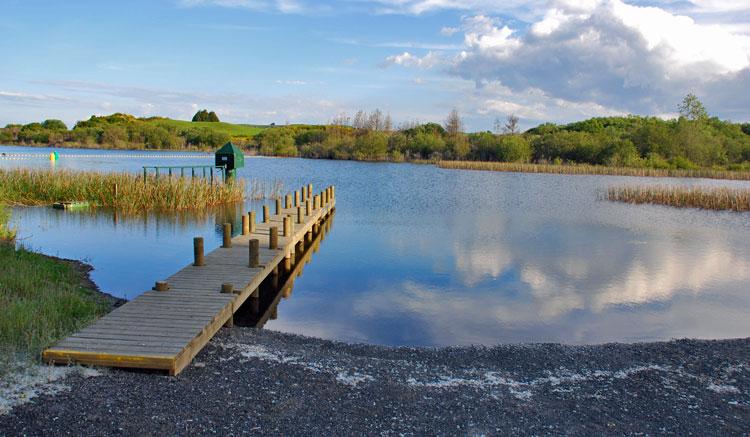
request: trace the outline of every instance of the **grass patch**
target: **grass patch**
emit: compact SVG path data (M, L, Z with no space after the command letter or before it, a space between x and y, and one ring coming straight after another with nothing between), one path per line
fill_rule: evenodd
M619 167L579 164L544 164L496 162L462 161L440 161L436 164L441 168L450 169L479 170L509 172L569 174L605 175L648 177L680 177L703 178L735 180L750 180L750 171L736 171L705 169L666 169Z
M750 211L750 189L742 189L719 187L688 187L666 186L624 186L609 188L607 195L608 200L639 204L643 203L665 205L682 208L697 208L713 210L744 211Z
M74 264L44 256L21 248L17 249L11 244L0 244L0 306L2 313L0 320L0 375L10 364L26 359L37 360L42 350L58 340L81 328L109 310L109 303L95 290L87 287L84 273L75 268Z
M230 184L218 183L212 184L201 178L195 179L163 176L157 179L153 176L149 176L145 184L143 177L128 173L77 172L67 170L9 169L0 171L0 201L9 204L30 206L37 205L47 205L60 201L86 201L95 206L116 208L125 211L142 211L147 210L166 211L200 209L244 200L245 191L242 179Z
M145 119L148 123L165 126L173 127L179 131L197 128L208 128L216 132L224 133L233 138L243 137L250 139L268 127L264 126L245 124L237 124L222 122L196 122L180 120L176 120L167 118L154 118L152 119Z

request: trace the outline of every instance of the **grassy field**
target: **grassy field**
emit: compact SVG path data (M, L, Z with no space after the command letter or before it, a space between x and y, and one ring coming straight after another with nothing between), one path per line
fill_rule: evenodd
M639 204L656 204L684 208L697 208L715 210L742 211L750 211L750 189L739 189L720 187L691 187L669 186L622 186L609 188L607 195L608 200Z
M599 166L582 164L574 165L569 165L495 162L462 161L440 161L436 164L441 168L452 169L478 170L510 172L569 174L610 175L649 177L686 177L720 179L737 180L750 180L750 171L732 171L708 169L687 170L679 169L664 169L619 167Z
M150 119L146 121L149 123L165 125L174 127L180 130L185 130L193 128L209 128L215 131L225 133L234 138L240 137L245 138L251 138L269 126L242 124L235 124L223 122L196 122L163 118L157 119Z
M12 244L0 243L0 306L2 313L0 320L0 362L0 374L18 361L38 359L42 350L57 340L88 324L98 316L108 311L110 304L85 281L85 273L79 270L71 263L50 258L21 248L17 249Z
M142 211L146 210L165 211L200 209L243 200L245 193L244 184L241 180L232 184L217 183L211 184L204 179L198 178L194 179L163 176L157 179L150 175L146 184L143 177L127 173L108 173L19 169L0 170L0 203L31 206L36 205L48 205L60 201L86 201L94 206L115 207L123 211Z

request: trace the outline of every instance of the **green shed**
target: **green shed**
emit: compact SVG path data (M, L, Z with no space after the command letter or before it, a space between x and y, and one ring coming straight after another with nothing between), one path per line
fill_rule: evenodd
M229 141L215 153L215 166L221 166L225 165L227 171L231 171L235 169L244 167L244 155L241 149Z

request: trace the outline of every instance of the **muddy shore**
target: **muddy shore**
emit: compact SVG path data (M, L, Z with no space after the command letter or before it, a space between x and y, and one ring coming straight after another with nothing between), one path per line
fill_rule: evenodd
M684 340L656 343L567 346L553 344L446 348L399 348L347 344L263 330L236 327L222 330L183 373L174 378L162 374L120 370L104 370L92 378L73 372L59 382L55 395L42 395L0 417L0 435L76 434L175 435L236 434L330 435L583 434L618 434L740 435L750 433L750 339L712 341Z

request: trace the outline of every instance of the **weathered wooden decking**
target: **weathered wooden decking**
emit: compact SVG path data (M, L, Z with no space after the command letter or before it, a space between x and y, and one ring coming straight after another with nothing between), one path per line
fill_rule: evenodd
M313 234L335 209L335 191L330 187L314 197L319 199L318 208L311 208L311 215L306 215L306 202L300 201L303 223L297 223L297 207L282 208L279 214L270 215L268 223L256 223L254 232L234 237L230 248L221 247L205 255L205 266L189 265L165 280L170 286L169 291L148 291L101 318L88 327L61 341L43 352L44 359L51 363L76 363L108 366L167 370L172 376L180 373L221 327L232 322L233 315L248 298L258 296L258 288L266 277L279 273L278 269L291 269L294 264L294 256L304 242L311 243ZM260 243L260 265L256 268L249 267L249 239L257 239ZM269 249L270 228L276 226L279 232L277 249ZM293 228L289 236L283 234L283 219L286 215L292 217ZM222 293L221 288L224 283L233 283L235 293ZM308 200L313 206L314 200L308 196Z

